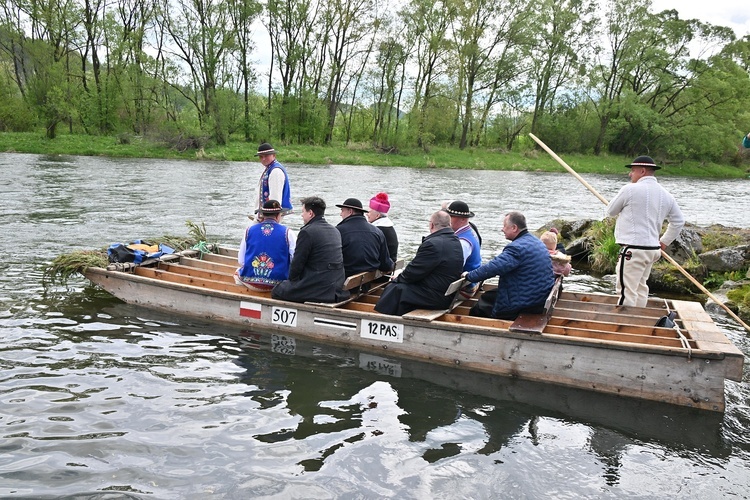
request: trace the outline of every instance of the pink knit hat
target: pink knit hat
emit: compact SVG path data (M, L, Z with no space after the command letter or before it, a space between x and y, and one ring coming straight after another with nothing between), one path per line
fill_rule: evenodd
M381 213L386 214L390 208L390 204L387 193L383 192L380 192L370 199L369 203L369 207L374 210Z

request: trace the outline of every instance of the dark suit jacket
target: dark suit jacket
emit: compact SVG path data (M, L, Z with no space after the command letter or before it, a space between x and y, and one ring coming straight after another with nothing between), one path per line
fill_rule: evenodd
M336 227L341 235L344 267L346 276L350 276L361 272L377 270L389 272L393 269L394 264L390 257L384 233L368 222L364 215L351 215L340 222Z
M345 280L343 264L342 247L340 234L338 230L325 221L324 217L314 217L300 229L297 239L294 255L290 267L289 280L283 281L274 287L272 294L272 298L297 302L336 302L345 298L349 294L341 289Z
M460 278L463 266L463 254L461 244L451 228L443 228L427 236L420 246L414 258L394 282L388 285L375 307L376 311L386 314L401 315L416 309L444 309L450 305L452 298L444 295L451 283Z

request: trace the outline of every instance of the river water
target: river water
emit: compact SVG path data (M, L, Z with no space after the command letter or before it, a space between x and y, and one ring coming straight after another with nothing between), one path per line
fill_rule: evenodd
M1 221L4 236L0 245L0 498L142 498L146 499L291 498L746 498L750 495L750 371L746 362L745 383L727 382L727 413L716 415L432 367L288 338L281 341L253 333L128 306L77 277L65 287L44 287L43 267L60 254L141 238L187 234L186 220L205 223L210 241L239 244L260 170L259 163L201 162L0 154ZM505 244L499 230L503 213L515 208L526 213L531 229L554 219L602 218L603 205L569 174L289 165L293 198L320 194L330 205L328 221L338 223L336 204L353 195L365 202L378 191L387 190L393 203L391 213L401 240L400 257L410 259L427 229L427 218L446 198L468 201L484 239L483 256L487 260ZM689 223L749 227L750 182L661 178L661 182L677 196ZM568 288L611 292L612 281L573 272ZM621 176L586 176L587 182L609 199L628 178ZM748 334L721 315L713 318L746 355L750 354ZM301 224L298 210L285 221L297 229Z

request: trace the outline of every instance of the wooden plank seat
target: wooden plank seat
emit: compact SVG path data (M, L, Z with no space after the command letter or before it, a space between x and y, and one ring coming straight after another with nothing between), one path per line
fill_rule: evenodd
M576 307L576 305L566 301L558 301L554 314L554 320L570 320L585 321L589 320L604 321L608 321L620 327L627 327L633 325L649 326L654 327L659 316L645 315L640 314L636 311L618 311L614 309L603 307L592 308L591 310L582 310Z
M209 270L198 267L172 263L165 263L163 262L158 265L157 269L163 270L173 273L226 282L235 283L233 272L223 272L215 270Z
M352 292L349 298L339 302L332 303L310 302L305 302L308 304L332 308L339 307L349 303L370 292L370 288L364 291L360 290L363 285L370 284L383 277L392 275L392 274L378 270L367 271L348 276L344 283L343 288ZM404 265L404 260L398 260L394 266L394 271L402 268ZM379 285L384 286L388 282Z
M551 290L545 302L544 308L542 313L536 314L521 313L509 327L509 331L527 333L541 333L547 325L561 292L562 284L562 276L558 276L555 281Z
M421 321L432 321L450 312L462 302L461 297L460 290L467 282L463 277L450 284L444 295L453 297L450 306L446 309L433 310L427 309L416 309L402 315L401 317L405 319L411 319Z
M228 255L224 255L211 253L203 253L200 258L205 261L228 265L235 267L235 268L239 266L238 261L236 256L233 257Z

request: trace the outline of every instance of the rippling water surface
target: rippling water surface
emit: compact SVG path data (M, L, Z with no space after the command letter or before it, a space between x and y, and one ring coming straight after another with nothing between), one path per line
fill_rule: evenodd
M727 413L716 415L473 374L312 343L286 336L269 336L131 307L75 277L67 287L43 286L43 266L56 256L77 249L101 248L113 242L186 233L185 221L205 222L211 240L238 245L260 168L258 163L159 161L2 154L0 158L1 227L0 258L0 497L5 498L542 498L747 498L750 484L749 383L727 383ZM604 206L568 174L473 171L414 170L394 168L289 165L293 197L321 194L332 207L327 218L335 224L340 219L334 205L353 195L365 201L380 189L390 193L393 217L407 260L415 252L429 216L446 199L468 200L484 239L483 256L489 259L505 244L499 230L503 213L514 208L525 212L533 229L555 218L601 218ZM661 179L678 198L690 223L748 227L749 181L707 181ZM575 273L568 288L611 292L611 281ZM714 319L745 354L750 353L749 335L724 317ZM627 179L623 177L589 176L586 180L609 199ZM302 224L298 212L286 218L294 228Z

